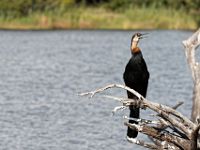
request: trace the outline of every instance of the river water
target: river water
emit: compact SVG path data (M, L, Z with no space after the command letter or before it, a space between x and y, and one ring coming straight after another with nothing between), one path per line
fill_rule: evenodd
M87 91L113 83L123 83L122 75L126 64L130 57L130 41L132 34L136 31L75 31L0 31L0 149L9 150L97 150L119 150L144 149L139 146L131 144L126 141L126 128L123 124L123 115L128 115L128 111L118 112L113 117L111 112L114 107L120 105L118 102L110 100L97 96L92 99L78 96L77 93ZM191 112L192 86L191 74L186 62L184 50L181 41L188 38L193 32L188 31L164 30L156 31L143 31L150 33L148 38L141 41L140 45L150 73L150 78L147 97L149 100L172 106L178 101L184 101L184 103L178 110L189 117ZM107 91L106 94L110 94L125 97L127 92L117 89ZM141 115L144 119L151 113L142 110ZM139 135L139 139L147 139L143 136Z

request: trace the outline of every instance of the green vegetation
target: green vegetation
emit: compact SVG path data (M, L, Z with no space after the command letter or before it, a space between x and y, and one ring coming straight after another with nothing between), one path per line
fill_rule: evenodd
M0 0L0 28L3 29L78 29L147 29L196 29L200 24L200 4L199 0L128 0L16 0Z

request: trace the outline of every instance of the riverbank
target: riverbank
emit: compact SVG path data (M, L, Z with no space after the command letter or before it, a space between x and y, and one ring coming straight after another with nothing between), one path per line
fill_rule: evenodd
M183 11L179 10L170 9L164 8L155 9L151 8L129 8L125 10L121 11L113 11L106 9L103 7L74 7L68 9L64 11L50 11L42 13L40 12L35 12L29 15L24 17L10 18L0 17L0 29L27 30L50 29L120 29L124 30L129 29L193 29L197 29L198 25L194 18L189 14Z

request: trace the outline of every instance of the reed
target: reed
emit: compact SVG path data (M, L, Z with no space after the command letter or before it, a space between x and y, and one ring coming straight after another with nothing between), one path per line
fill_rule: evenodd
M88 7L80 6L78 7L71 7L67 9L63 10L58 9L58 10L42 12L35 12L28 15L29 16L15 18L11 17L4 17L0 16L0 29L22 29L20 30L35 29L120 29L124 30L129 29L194 29L199 28L193 16L183 11L179 10L160 8L156 9L152 7L146 8L136 8L132 7L125 9L121 11L112 11L103 7Z

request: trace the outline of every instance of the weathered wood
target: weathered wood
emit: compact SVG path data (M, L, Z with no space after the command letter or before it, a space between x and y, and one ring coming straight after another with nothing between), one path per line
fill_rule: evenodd
M128 91L132 93L136 96L136 99L119 98L117 97L111 96L107 96L105 97L110 98L118 101L122 103L124 105L120 106L114 108L115 111L119 110L122 108L127 107L127 109L130 105L134 105L137 107L150 109L157 113L156 117L157 117L161 118L156 121L148 121L150 120L131 118L132 119L133 119L139 123L138 125L134 124L125 123L125 125L127 125L133 128L134 128L140 132L149 136L161 142L158 146L154 143L147 143L143 141L136 139L135 139L131 142L145 147L146 147L154 149L155 147L160 148L162 148L159 146L166 147L170 147L170 149L178 150L180 149L191 150L196 149L196 139L194 138L197 138L194 134L197 128L197 125L192 122L187 118L177 111L171 107L156 103L148 100L139 94L139 93L132 89L124 85L116 84L111 84L101 88L97 89L93 91L80 94L82 96L87 95L91 97L93 97L95 94L100 93L108 89L113 88L120 88ZM171 132L165 129L169 128L172 130ZM128 141L132 141L129 138ZM164 143L163 145L163 141L165 141Z
M165 141L170 143L174 145L174 147L176 147L180 149L183 147L188 148L186 147L190 147L190 140L186 139L183 138L172 134L168 134L170 133L165 131L160 131L160 129L153 127L148 126L146 125L142 125L132 124L125 122L125 125L130 126L128 127L135 129L133 130L137 130L137 131L150 136L151 137L152 137L161 141Z
M192 113L191 117L193 122L200 122L197 120L200 120L200 65L196 60L195 56L195 52L200 44L200 29L196 32L190 37L187 40L183 41L183 44L185 48L185 52L187 61L189 66L191 70L194 85L193 92L193 102Z

